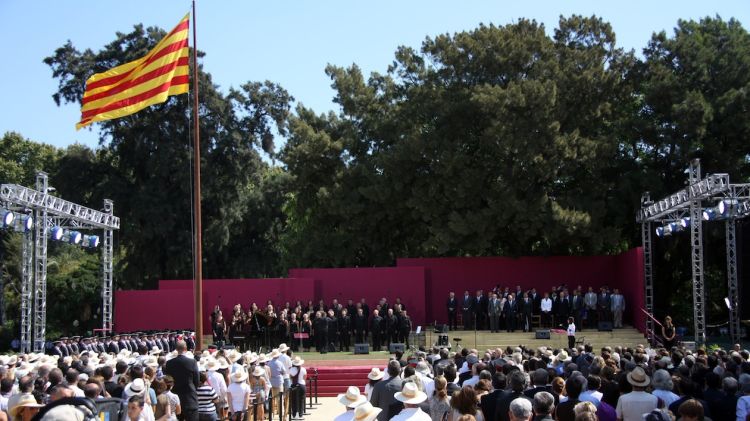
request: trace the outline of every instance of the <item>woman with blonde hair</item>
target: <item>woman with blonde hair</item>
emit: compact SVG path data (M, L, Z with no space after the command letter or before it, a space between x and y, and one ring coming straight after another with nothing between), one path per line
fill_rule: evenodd
M432 420L433 421L442 421L444 416L450 409L450 398L447 393L447 381L444 376L439 376L434 379L435 390L432 395L428 400L430 410L429 414Z
M671 349L675 344L676 330L673 324L672 325L672 320L670 316L666 316L664 324L662 326L662 335L664 339L664 346L667 350L671 350Z
M266 398L266 381L264 376L265 371L261 366L256 366L252 373L252 375L249 380L251 391L250 399L252 399L252 407L248 407L248 420L262 420L265 418L264 405ZM255 416L252 419L250 416L251 414Z

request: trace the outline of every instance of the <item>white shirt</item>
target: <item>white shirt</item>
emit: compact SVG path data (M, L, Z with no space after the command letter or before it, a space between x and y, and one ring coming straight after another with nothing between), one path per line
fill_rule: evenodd
M567 335L570 336L575 336L576 328L575 324L573 323L572 323L568 325L567 330Z
M466 380L462 383L462 387L465 386L470 386L474 387L478 382L479 380L479 376L477 375L473 375L473 376ZM432 395L427 395L430 396Z
M643 421L643 415L648 413L657 408L658 398L649 393L642 391L634 391L621 396L620 397L617 403L616 412L617 418L626 421Z
M552 300L549 298L543 298L541 301L541 311L544 312L551 312L552 308Z
M282 374L282 378L286 379L290 379L289 371L292 367L292 360L287 354L283 353L278 357L278 359L286 369Z
M679 396L668 390L655 389L651 393L658 398L662 399L666 407L667 407L680 398Z
M433 395L433 394L435 390L435 383L433 379L425 375L420 374L420 378L421 378L423 384L424 390L428 397Z
M401 412L392 418L391 417L391 421L403 421L407 420L426 421L432 421L430 416L419 408L404 408Z
M215 391L220 398L226 398L227 389L227 385L223 375L210 369L207 373L207 377L208 381L211 386Z
M298 382L301 386L306 384L305 376L306 378L306 371L305 367L301 366L293 366L290 370L290 379L296 374L299 369L300 373L298 378Z
M232 382L227 389L228 393L231 394L231 402L229 402L231 412L240 412L246 410L245 406L245 396L252 393L250 386L245 382Z
M738 399L736 407L736 420L745 420L747 416L750 412L750 396L743 396Z

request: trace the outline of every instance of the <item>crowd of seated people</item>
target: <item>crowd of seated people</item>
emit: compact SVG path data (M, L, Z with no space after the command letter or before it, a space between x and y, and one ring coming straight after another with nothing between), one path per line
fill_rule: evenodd
M513 288L498 286L489 291L477 290L472 295L468 289L463 292L463 296L459 297L452 290L446 301L446 312L449 328L454 331L459 327L458 321L460 316L462 328L466 330L488 330L492 332L521 330L526 332L534 330L533 322L534 316L539 316L541 327L560 327L572 316L579 329L596 327L598 322L603 321L612 322L614 329L623 327L622 321L625 308L625 299L617 287L611 290L606 285L596 291L591 286L585 289L580 285L574 288L569 288L565 285L551 288L550 292L538 292L535 287L524 291L520 285Z
M750 418L750 353L736 344L731 350L716 349L691 351L678 346L672 348L639 346L633 348L608 346L596 351L588 344L569 349L533 348L522 346L480 351L465 348L454 354L446 348L434 348L429 352L422 352L410 363L396 355L385 367L374 367L365 381L365 399L345 410L354 411L365 402L369 402L361 412L372 413L377 420L552 420L648 421L655 420L731 420L744 421Z

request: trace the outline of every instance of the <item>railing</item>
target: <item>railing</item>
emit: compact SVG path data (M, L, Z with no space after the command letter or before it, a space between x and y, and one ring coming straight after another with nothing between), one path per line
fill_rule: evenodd
M655 345L663 346L663 341L661 340L656 332L646 328L647 337L651 346L657 346ZM641 308L641 312L647 316L654 324L660 328L664 328L661 322L645 309Z

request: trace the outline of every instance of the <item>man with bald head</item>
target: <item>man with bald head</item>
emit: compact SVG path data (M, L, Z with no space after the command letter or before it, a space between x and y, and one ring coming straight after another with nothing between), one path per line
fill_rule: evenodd
M171 375L174 379L174 385L172 390L180 399L180 403L182 411L178 419L189 421L196 421L199 419L198 412L198 402L196 389L200 386L200 381L198 365L194 358L189 357L185 355L187 351L187 345L185 341L181 340L176 342L176 350L179 355L166 363L164 371L164 375Z

